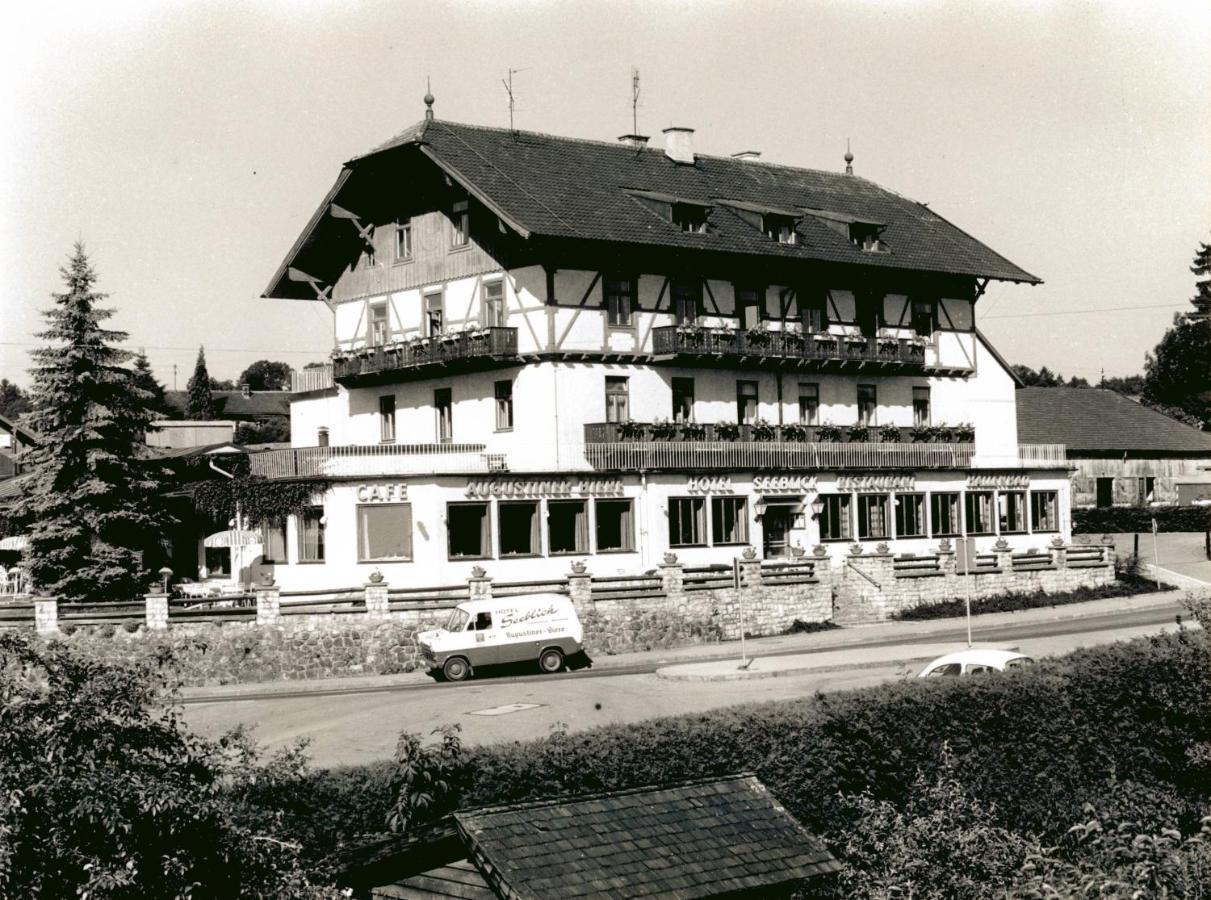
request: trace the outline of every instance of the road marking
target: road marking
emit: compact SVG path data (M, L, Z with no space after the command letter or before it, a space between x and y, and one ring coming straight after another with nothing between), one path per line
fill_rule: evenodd
M469 712L468 715L489 716L496 716L505 715L534 708L538 708L545 704L529 703L513 703Z

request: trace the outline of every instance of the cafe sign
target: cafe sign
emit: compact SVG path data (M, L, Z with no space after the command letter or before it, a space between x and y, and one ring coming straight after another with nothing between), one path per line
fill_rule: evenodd
M768 493L791 494L812 492L816 490L816 479L814 475L793 474L789 475L770 475L754 476L753 481L754 492L761 494Z
M623 483L621 479L587 478L557 478L521 479L499 478L483 479L468 482L465 493L468 498L481 499L499 498L506 499L568 498L621 496L623 492Z
M968 489L1027 489L1030 483L1029 475L1020 473L976 473L968 476L967 483Z
M915 489L915 476L909 472L902 474L854 475L842 475L837 478L837 491L910 491Z
M388 483L386 484L362 484L357 486L356 491L357 501L361 503L386 502L402 502L407 500L407 483Z

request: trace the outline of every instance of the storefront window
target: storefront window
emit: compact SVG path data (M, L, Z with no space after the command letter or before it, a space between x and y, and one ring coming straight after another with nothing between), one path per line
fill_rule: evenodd
M1030 495L1031 507L1031 529L1035 532L1051 532L1059 530L1057 510L1057 491L1032 491Z
M358 558L360 562L380 560L409 560L412 556L412 516L410 504L376 504L372 505L358 505L357 510L358 538Z
M821 541L849 540L852 536L851 507L851 494L820 494L819 498L824 504L820 516Z
M575 500L571 501L547 501L548 548L551 555L588 552L588 521L586 501Z
M286 522L285 518L279 518L272 521L262 523L261 527L262 541L262 562L271 563L287 564L287 551Z
M669 546L700 546L706 543L705 503L704 498L669 498Z
M961 535L961 525L959 499L959 493L944 492L930 494L931 510L932 537L953 537Z
M888 516L889 496L885 494L859 494L858 499L858 533L859 539L884 539L890 537L888 529Z
M926 536L925 506L923 494L904 494L896 494L895 503L896 536L901 538Z
M965 496L966 528L966 535L977 535L992 534L994 526L992 515L992 492L967 492Z
M501 557L514 556L532 556L541 554L538 507L538 501L523 501L519 502L500 502L499 507L499 544Z
M490 519L488 503L452 503L447 505L448 557L452 559L473 559L486 558L491 556Z
M634 538L632 504L632 500L596 500L594 506L596 529L596 549L597 553L628 551L634 551Z
M325 540L324 511L322 507L313 507L306 510L301 518L299 532L299 541L300 547L299 558L300 562L322 562L325 558Z
M742 497L716 497L711 499L712 534L714 545L730 544L748 544L747 501Z
M1014 533L1024 533L1026 529L1025 504L1025 492L1017 491L1001 491L998 496L999 529L1001 534Z

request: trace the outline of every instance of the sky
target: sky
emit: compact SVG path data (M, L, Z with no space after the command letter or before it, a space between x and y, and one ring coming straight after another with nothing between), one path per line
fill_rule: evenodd
M640 71L639 130L654 136L671 124L694 127L696 150L721 155L752 148L777 163L840 171L849 139L856 172L932 208L1046 282L1036 287L993 283L976 309L980 326L1009 361L1086 377L1132 375L1194 290L1189 265L1199 241L1211 241L1211 8L1207 0L1137 3L861 0L814 2L644 0L640 2L324 2L73 2L42 0L8 9L0 53L0 376L28 386L28 353L74 241L83 239L131 349L145 348L161 382L183 388L203 343L212 376L233 379L254 359L281 359L299 368L331 348L331 313L320 303L260 299L271 276L345 162L421 119L428 78L439 117L473 124L508 125L504 77L513 68L517 128L609 141L631 130L631 70Z

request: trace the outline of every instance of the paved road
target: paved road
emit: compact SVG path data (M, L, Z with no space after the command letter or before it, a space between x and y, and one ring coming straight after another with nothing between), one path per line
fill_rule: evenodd
M653 674L656 664L596 669L564 675L490 678L454 685L420 681L354 693L332 690L285 696L257 695L210 700L198 696L185 706L185 719L197 732L214 737L241 721L254 726L256 735L268 748L284 746L301 737L311 738L311 756L318 766L362 763L391 756L401 730L425 734L442 723L460 723L467 742L486 743L542 737L560 722L571 731L674 714L695 713L736 704L801 697L817 691L836 691L911 676L920 666L903 662L917 657L911 644L891 640L862 645L868 655L872 647L885 646L887 662L871 663L865 668L750 681L690 683L661 680ZM1173 629L1175 606L1073 620L1037 622L976 629L977 641L1015 644L1033 656L1055 655L1077 648ZM965 632L959 626L947 637L931 634L929 644L948 639L960 644Z
M1157 534L1155 546L1151 533L1139 534L1139 546L1141 562L1149 566L1158 558L1161 569L1211 584L1211 563L1206 554L1205 534L1201 532L1193 533L1178 532ZM1134 534L1114 534L1117 553L1121 556L1129 556L1134 548Z

